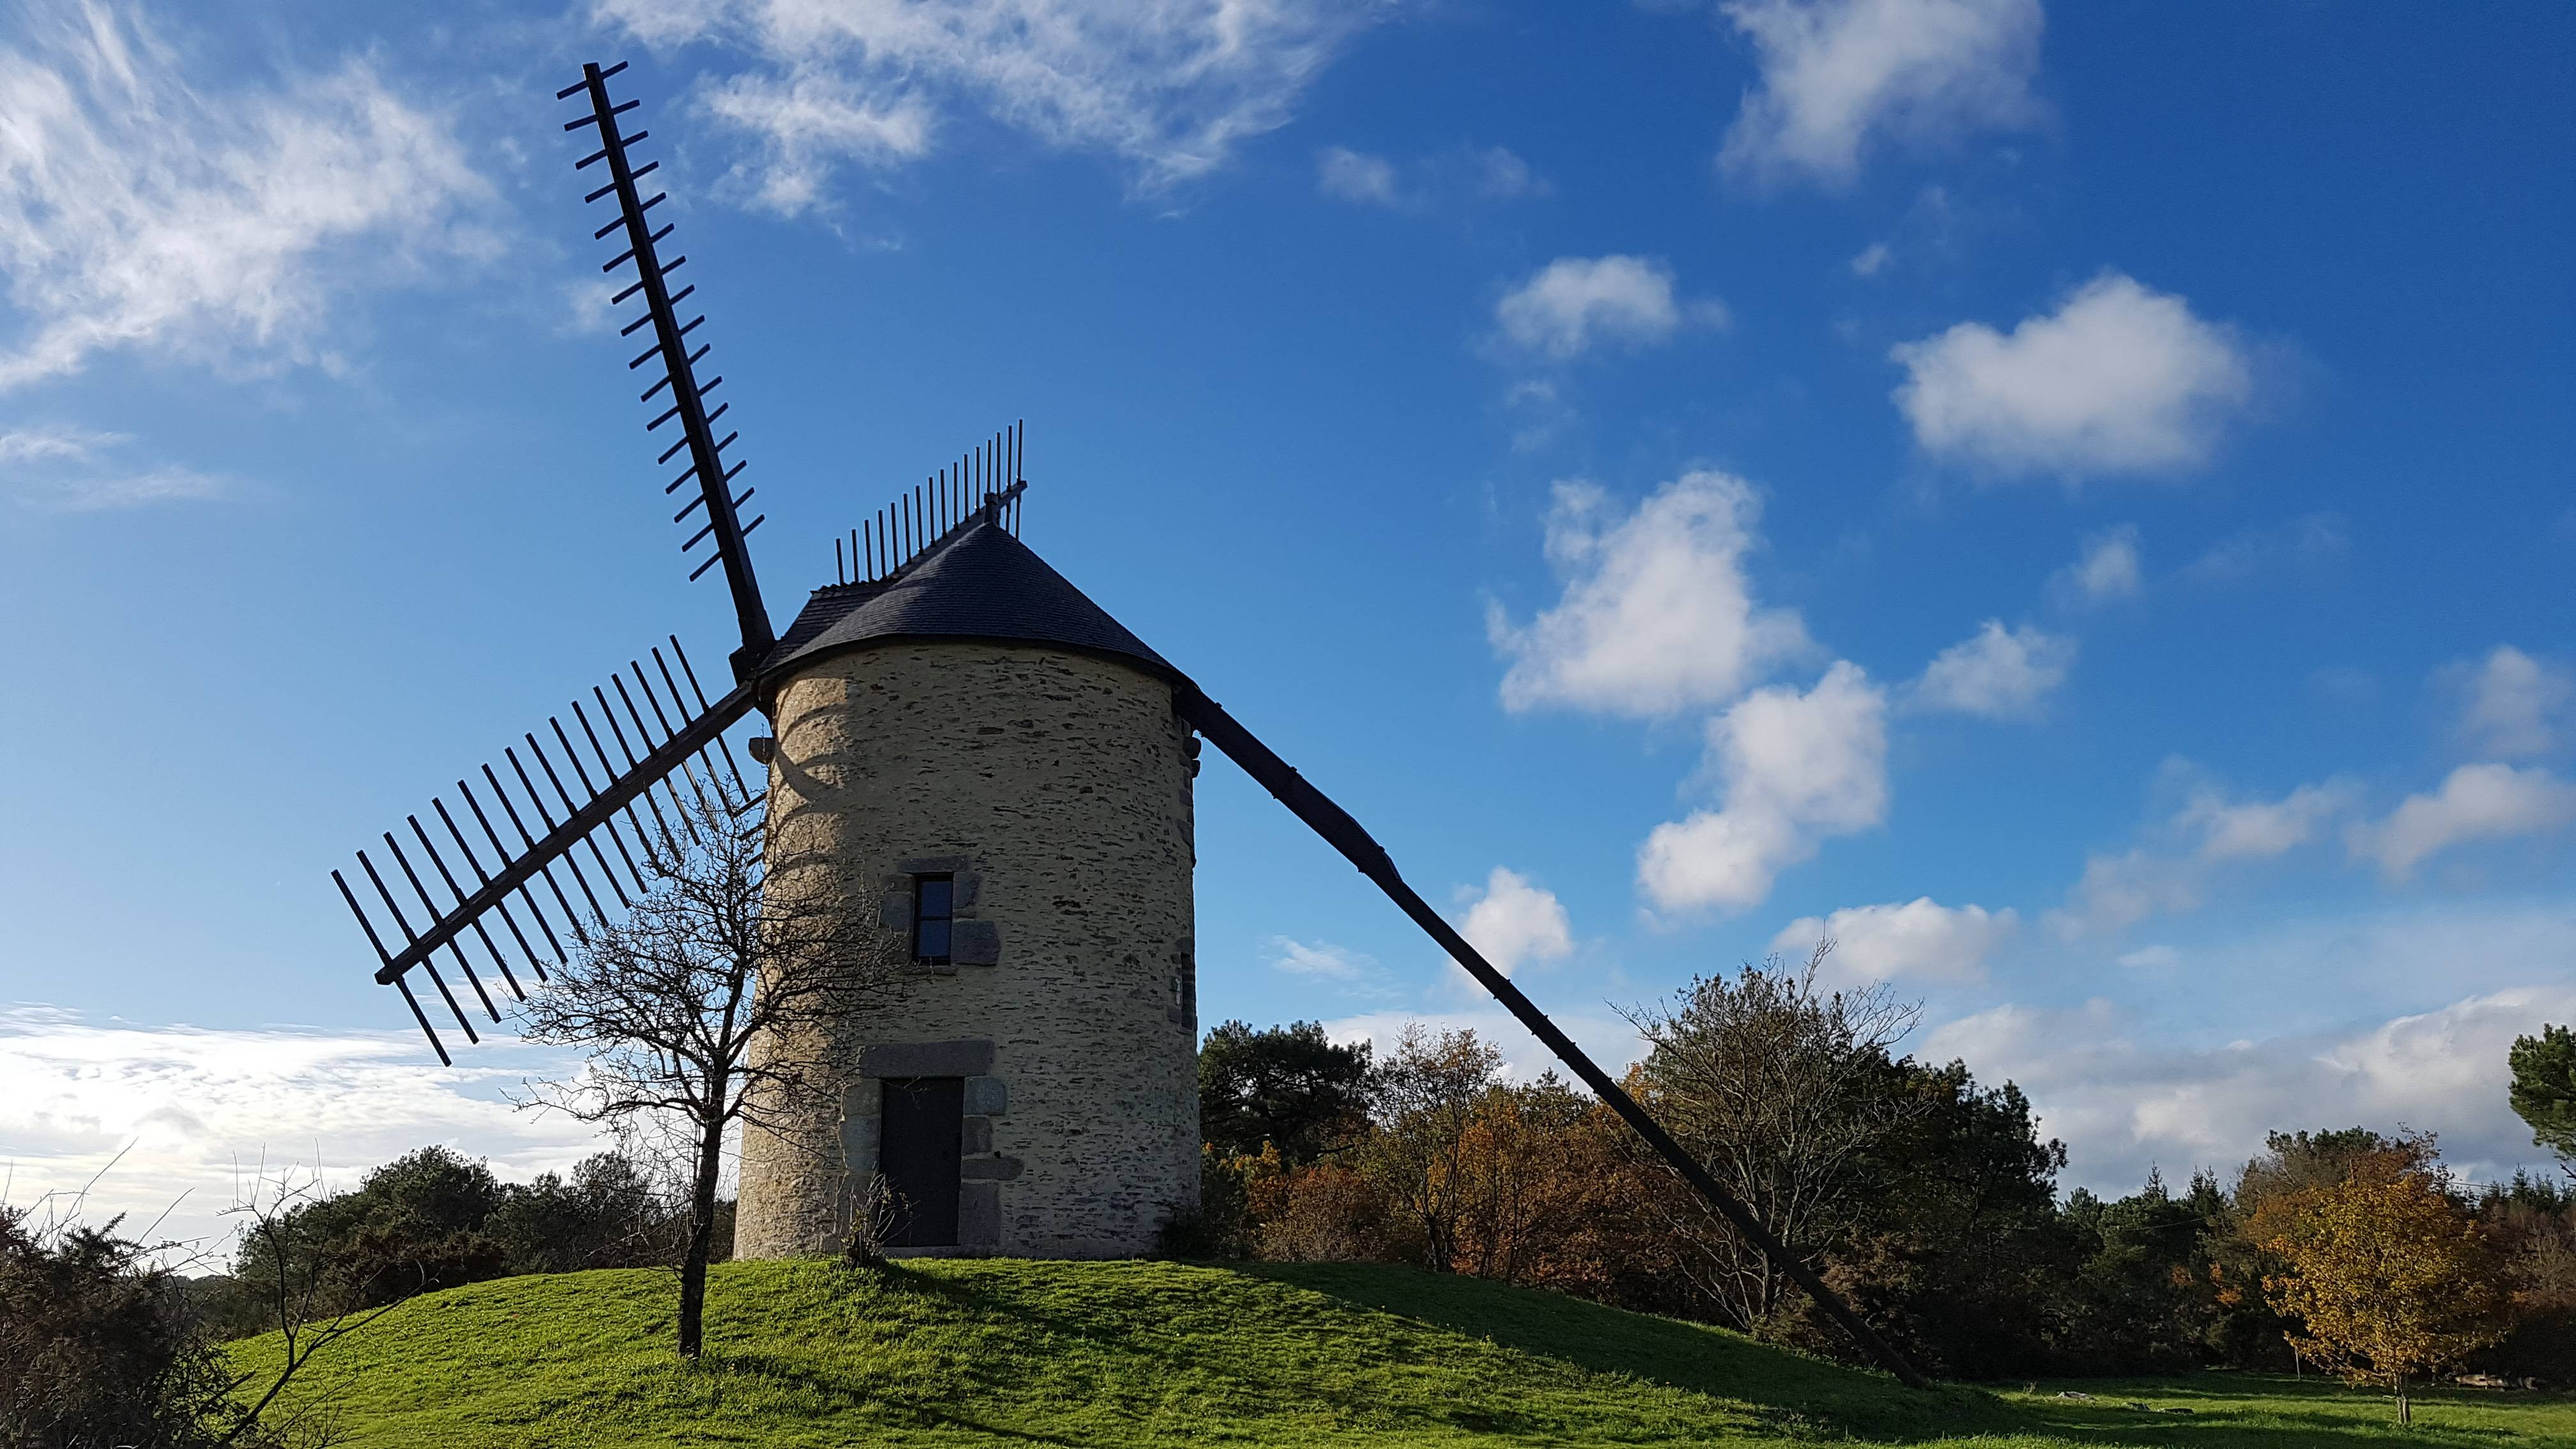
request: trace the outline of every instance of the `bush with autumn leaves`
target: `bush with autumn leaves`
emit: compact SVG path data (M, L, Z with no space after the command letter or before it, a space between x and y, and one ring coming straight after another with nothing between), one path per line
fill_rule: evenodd
M2056 1190L2065 1149L2040 1136L2028 1102L2014 1085L1983 1086L1961 1062L1934 1066L1897 1053L1914 1011L1880 990L1834 992L1820 981L1821 957L1707 978L1631 1018L1651 1048L1625 1084L1739 1199L1917 1362L1954 1378L2165 1372L2212 1365L2328 1371L2397 1389L2461 1369L2560 1381L2576 1374L2576 1197L2530 1176L2473 1193L2443 1171L2432 1138L2366 1131L2276 1134L2228 1183L2204 1171L2178 1192L2157 1177L2119 1200ZM1203 1212L1175 1227L1171 1249L1191 1256L1406 1262L1711 1322L1841 1355L1850 1348L1773 1267L1710 1213L1599 1102L1551 1075L1515 1080L1476 1034L1411 1028L1385 1052L1331 1042L1315 1022L1262 1030L1232 1021L1211 1032L1200 1057L1205 1148Z

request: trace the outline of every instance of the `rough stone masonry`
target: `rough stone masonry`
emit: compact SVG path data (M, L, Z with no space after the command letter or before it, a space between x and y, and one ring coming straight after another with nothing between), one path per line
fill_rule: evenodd
M826 1026L828 1058L847 1074L839 1099L797 1134L838 1144L823 1156L747 1130L735 1248L746 1258L834 1252L844 1240L858 1184L876 1169L883 1080L959 1076L966 1085L957 1247L920 1251L1084 1258L1149 1252L1163 1223L1198 1203L1192 791L1194 741L1173 713L1170 683L1140 668L1075 651L997 641L892 641L820 658L777 688L769 818L771 862L823 854L854 878L878 883L877 924L891 936L909 936L913 877L933 873L954 878L954 943L947 964L917 966L897 1001Z

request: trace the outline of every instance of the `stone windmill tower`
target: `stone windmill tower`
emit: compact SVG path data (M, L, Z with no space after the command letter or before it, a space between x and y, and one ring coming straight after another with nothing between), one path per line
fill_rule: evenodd
M820 589L762 670L762 702L775 724L768 795L771 858L822 859L880 887L879 924L901 938L914 975L901 999L849 1024L830 1056L851 1066L837 1121L809 1124L838 1135L844 1161L832 1165L754 1132L746 1143L735 1251L749 1257L829 1251L847 1232L854 1188L876 1174L910 1206L892 1238L896 1246L1061 1257L1129 1256L1151 1250L1161 1224L1198 1201L1192 794L1197 742L1173 706L1180 674L1019 542L998 520L976 517L889 580Z
M652 332L629 371L659 362L648 431L679 428L658 462L688 461L663 492L691 491L673 519L712 549L690 577L722 567L740 632L727 691L710 700L677 638L630 665L520 742L432 807L437 830L407 816L408 840L380 837L402 896L363 850L356 863L402 943L395 949L339 871L332 878L378 954L377 981L396 988L443 1063L451 1059L412 985L419 971L469 1041L480 1039L442 961L496 1025L502 1018L475 960L515 995L565 954L560 937L629 906L656 794L717 796L739 815L766 809L771 854L813 853L881 884L871 923L910 959L918 988L832 1043L848 1074L830 1122L842 1160L824 1165L746 1142L736 1245L748 1255L818 1252L837 1242L860 1180L887 1177L918 1207L906 1232L914 1250L1087 1257L1146 1252L1164 1219L1197 1203L1192 787L1200 739L1215 745L1355 866L1874 1356L1912 1383L1920 1379L1802 1262L1788 1253L1618 1085L1411 888L1376 841L1200 689L1019 542L1020 434L998 435L850 534L834 583L817 590L783 637L775 633L750 561L732 444L696 366L708 353L678 309L697 289L670 285L686 256L663 261L645 176L607 81L625 68L592 66L557 98L584 97L589 111L564 128L599 132L577 169L608 166L590 201L615 198L619 214L596 233L624 244L602 270L634 276L614 301L645 304L623 333ZM771 723L750 745L767 778L755 789L726 736L757 711Z

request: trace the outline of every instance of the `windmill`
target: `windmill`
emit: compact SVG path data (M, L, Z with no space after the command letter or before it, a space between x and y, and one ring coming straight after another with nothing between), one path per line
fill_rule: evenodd
M623 65L592 65L557 97L587 106L564 130L598 132L576 170L607 169L586 200L616 205L594 238L623 244L602 270L631 276L614 301L644 303L620 335L651 334L631 360L655 437L677 427L658 462L683 467L665 484L698 578L721 567L741 639L712 698L675 634L624 667L520 740L420 815L356 856L366 900L343 871L332 879L378 955L377 981L395 987L443 1064L453 1060L413 981L417 972L469 1042L503 1019L495 990L523 998L572 935L651 888L639 864L668 804L714 799L739 816L765 809L770 851L824 852L881 880L875 926L905 939L920 988L838 1044L853 1070L827 1131L843 1149L835 1169L746 1140L738 1233L745 1256L817 1250L845 1228L858 1176L892 1176L925 1208L909 1228L917 1249L1101 1257L1144 1250L1159 1216L1197 1202L1191 792L1201 740L1212 743L1364 874L1636 1131L1708 1204L1769 1255L1882 1364L1911 1384L1921 1378L1805 1265L1782 1247L1610 1077L1412 889L1370 833L1205 693L1019 542L1024 433L1006 428L835 542L836 568L782 635L774 628L749 555L738 475L718 376L699 382L704 315L680 320L695 286L671 286L687 256L664 258L650 175L607 84ZM726 735L757 709L771 726L747 746L763 776L746 775Z

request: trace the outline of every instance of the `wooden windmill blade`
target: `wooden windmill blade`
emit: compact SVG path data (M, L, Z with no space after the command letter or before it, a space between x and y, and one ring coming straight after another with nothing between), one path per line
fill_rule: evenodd
M647 872L675 838L665 799L684 830L712 804L739 818L761 804L723 735L755 705L755 689L747 682L710 701L676 636L650 651L651 668L636 660L571 705L572 727L558 714L502 750L503 769L480 765L481 785L457 779L455 801L432 797L433 824L407 815L402 834L383 832L384 862L356 852L360 888L337 869L331 877L379 957L377 981L397 987L443 1064L453 1060L410 983L409 972L422 970L469 1041L480 1041L470 1013L439 969L443 956L480 1010L498 1025L502 1012L475 961L497 970L497 986L525 1000L513 958L544 982L547 960L563 960L565 939L585 940L586 925L650 889ZM361 899L367 895L395 929L386 933Z
M639 400L662 408L646 425L649 433L677 421L681 435L658 458L665 466L685 451L689 465L663 488L667 496L694 480L698 495L674 515L674 523L686 524L702 510L705 519L680 547L684 554L710 539L715 551L689 575L693 581L721 562L744 642L731 658L736 681L748 680L776 639L748 553L746 539L766 515L741 523L738 510L754 490L730 491L745 463L725 465L723 453L740 435L715 436L714 426L730 408L729 401L709 410L704 399L724 383L721 373L701 386L694 369L712 347L690 337L706 320L703 313L682 324L677 307L697 291L692 283L673 293L668 278L688 262L685 253L662 263L658 246L673 232L674 222L654 227L648 213L668 196L666 191L643 197L639 181L660 167L658 160L634 167L627 148L649 136L647 130L625 135L620 117L641 105L638 101L614 103L605 82L627 68L622 62L606 68L585 63L583 81L556 93L559 100L585 95L592 113L564 124L566 132L596 126L600 146L576 162L576 171L606 162L610 180L584 197L589 204L614 197L620 215L593 233L600 241L622 231L627 246L601 267L613 275L632 265L636 279L612 297L619 306L641 294L646 310L619 330L626 338L649 326L654 342L627 363L631 373L658 359L664 376L640 393Z
M639 186L661 163L634 163L628 150L648 133L625 133L620 119L640 104L614 101L606 82L627 67L585 64L582 81L557 93L559 101L582 97L590 113L565 124L566 132L598 127L599 145L576 162L576 171L607 163L608 180L585 200L616 199L618 215L593 234L624 245L602 271L635 273L612 302L644 301L620 335L651 329L653 341L626 364L635 373L658 360L660 377L638 395L649 406L648 435L676 423L680 434L656 459L665 468L685 453L688 464L663 486L665 497L697 485L672 522L693 528L680 545L684 556L711 542L690 579L722 565L742 638L730 661L734 686L711 700L677 636L630 663L569 707L501 751L501 769L488 762L421 814L357 854L355 872L333 871L333 881L378 955L377 981L396 987L442 1062L453 1062L410 976L418 969L469 1042L481 1040L472 1016L502 1022L498 992L526 999L520 967L540 981L595 922L650 890L649 868L697 803L743 816L763 804L724 734L759 705L756 672L777 643L745 541L764 518L739 519L752 490L732 487L745 464L726 459L740 434L715 430L730 404L706 405L723 376L700 382L694 370L710 349L696 334L707 319L679 311L697 289L668 283L688 257L660 258L672 228L649 217L668 195ZM1016 424L972 449L851 534L841 582L880 589L981 521L1015 530L1025 432Z
M559 101L582 95L591 113L566 124L566 132L597 126L600 145L576 163L577 172L606 161L609 179L585 200L616 199L618 216L593 234L602 242L622 232L624 249L602 266L607 273L635 270L614 304L642 297L645 307L620 333L652 330L652 344L627 363L631 373L659 360L661 376L638 399L659 409L646 424L651 434L676 421L680 435L657 460L665 466L686 452L688 465L663 488L666 497L694 481L696 492L672 521L697 527L680 545L684 555L713 542L691 579L723 565L743 642L732 654L733 687L711 701L676 636L651 650L651 670L638 658L570 704L571 728L557 714L501 752L507 770L481 765L481 785L458 779L455 804L433 796L434 827L415 814L381 837L383 859L358 851L356 878L334 870L334 883L379 956L378 982L396 986L442 1062L453 1062L409 975L420 969L468 1041L479 1041L471 1010L501 1022L495 990L526 997L514 960L543 982L546 960L562 960L566 936L579 943L591 922L649 890L646 871L672 836L657 788L685 824L694 798L741 816L760 804L723 735L757 703L751 677L775 640L745 542L763 518L739 519L752 490L732 491L744 463L724 461L739 434L714 432L730 404L706 405L722 376L700 383L694 369L710 349L694 336L706 317L679 318L694 285L673 291L668 280L688 259L659 257L672 226L653 227L649 213L668 196L638 186L660 163L632 164L628 149L648 133L625 134L619 119L640 103L613 101L605 83L626 66L585 65L582 81L557 93ZM442 959L460 975L454 988L440 969Z
M1351 816L1192 684L1175 690L1175 710L1328 843L1345 856L1618 1115L1706 1202L1805 1290L1873 1358L1910 1387L1929 1387L1928 1381L1810 1268L1771 1234L1617 1082L1404 881L1386 850Z

